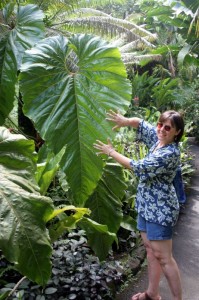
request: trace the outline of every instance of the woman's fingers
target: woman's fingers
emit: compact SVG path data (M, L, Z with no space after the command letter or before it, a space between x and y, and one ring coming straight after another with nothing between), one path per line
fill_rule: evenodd
M116 115L118 113L112 110L109 110L107 113L107 115Z
M111 121L115 121L118 115L119 114L111 110L109 112L108 111L106 115L109 116L105 119Z
M100 154L105 154L109 155L110 150L114 148L113 147L111 143L110 138L107 139L108 143L109 144L104 144L102 141L98 140L95 141L97 142L93 144L93 147L98 150L100 150L100 152L96 153L97 155Z
M105 119L115 119L118 115L119 114L115 112L111 110L111 111L106 114L106 115L109 117Z
M108 118L107 116L106 120L116 123L117 125L112 128L114 130L119 128L123 126L124 126L125 121L125 117L121 115L119 111L117 112L115 112L111 110L107 113Z
M104 148L102 147L106 145L105 144L99 140L96 140L96 143L93 144L94 148L101 150Z
M114 117L118 114L117 113L113 111L109 111L109 113L108 111L106 115L110 117Z
M104 145L104 143L102 141L98 140L95 141L100 145Z
M112 146L110 138L107 138L108 145L111 146Z
M112 128L113 131L121 127L118 125L117 125L113 127Z
M101 149L101 145L97 144L93 144L94 148L99 149Z

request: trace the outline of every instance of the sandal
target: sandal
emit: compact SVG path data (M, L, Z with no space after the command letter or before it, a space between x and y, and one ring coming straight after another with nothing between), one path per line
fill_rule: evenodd
M154 300L154 299L149 296L147 292L142 292L144 293L139 293L133 296L134 297L135 297L137 298L133 300ZM161 299L161 297L160 297L155 300L162 300ZM140 297L141 295L145 297L141 299Z

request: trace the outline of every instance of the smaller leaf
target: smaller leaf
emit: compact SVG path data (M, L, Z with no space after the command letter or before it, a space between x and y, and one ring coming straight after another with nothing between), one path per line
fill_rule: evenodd
M49 294L47 295L52 294L53 294L58 290L56 288L50 287L45 289L45 294Z
M65 150L64 148L56 155L54 155L47 147L45 143L40 149L38 153L38 159L37 166L36 179L40 187L40 193L44 196L48 189L50 184L55 176L56 173L59 168L59 163L62 158L63 154Z
M61 213L65 211L68 211L73 210L78 212L83 216L85 214L90 214L90 210L87 208L78 208L72 205L68 206L64 206L64 207L59 209L55 209L53 213L50 215L49 216L47 220L48 221L52 219Z
M77 295L75 294L70 294L68 297L68 299L72 300L75 299L76 299Z
M41 295L38 295L36 298L36 300L45 300L45 296Z
M136 228L137 222L130 216L125 216L124 214L123 219L123 221L121 223L121 227L130 231L134 231Z
M99 258L101 261L106 259L107 256L112 244L115 241L117 244L117 238L116 234L113 233L108 231L108 227L105 225L100 224L88 218L84 217L80 223L79 222L80 227L84 229L86 232L88 239L88 243L95 253Z
M185 46L184 46L178 54L178 58L177 58L179 66L182 66L184 62L184 60L186 56L189 52L191 47L191 45L187 45Z
M57 239L67 230L75 229L76 228L76 224L80 221L85 214L88 215L90 214L90 210L87 208L78 208L74 206L70 205L72 206L66 206L60 209L56 209L49 217L48 221L52 219L58 215L60 220L57 223L53 224L49 227L49 233L51 238L51 242L53 242ZM69 216L63 213L63 212L67 211L72 211L71 215Z

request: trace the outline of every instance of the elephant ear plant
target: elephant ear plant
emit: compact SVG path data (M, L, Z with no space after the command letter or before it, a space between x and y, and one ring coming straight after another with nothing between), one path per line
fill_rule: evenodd
M113 136L111 126L105 121L106 111L110 109L119 109L123 111L128 108L130 97L130 83L127 81L125 69L120 57L118 49L110 46L99 38L88 35L75 35L69 39L62 36L57 36L48 38L38 43L35 47L30 50L26 51L21 68L20 81L20 89L23 97L24 105L24 114L34 121L35 127L43 139L54 154L58 153L66 146L60 165L66 175L72 191L75 205L83 206L97 185L97 183L101 177L104 164L101 158L97 157L93 148L93 144L97 139L106 140L108 136Z
M105 141L109 137L114 137L110 124L105 120L107 110L112 109L125 111L130 103L131 87L126 77L126 71L117 48L111 46L97 37L90 35L77 34L68 39L62 36L55 36L43 40L31 49L26 51L20 71L20 89L24 103L24 113L33 121L38 132L49 148L56 155L62 151L60 167L64 171L72 193L72 204L79 207L93 207L93 201L88 201L99 185L103 185L102 176L106 162L96 155L93 146L97 138ZM124 193L124 185L118 192L113 189L114 185L110 185L109 190L106 185L106 193L101 187L100 193L96 193L98 197L93 197L98 203L93 214L93 221L107 225L107 229L92 223L92 233L87 229L91 227L91 222L87 220L85 225L85 221L80 223L86 228L91 237L89 241L93 249L97 249L97 255L103 260L115 237L105 232L109 230L115 234L119 228L122 218L121 198ZM118 168L112 166L112 172L117 181ZM93 237L101 235L101 248L97 246L97 240ZM110 222L109 215L113 215L113 222ZM107 209L101 209L104 203ZM120 171L120 181L122 175Z
M111 125L106 122L106 111L110 109L119 110L124 113L129 106L131 95L131 86L126 77L126 71L117 48L113 47L98 37L80 34L67 38L61 35L47 38L42 40L42 15L36 6L29 5L17 8L16 13L18 22L12 32L8 30L1 36L0 45L1 60L0 64L1 78L0 124L3 125L5 120L13 106L13 99L21 95L24 105L23 110L25 115L32 120L36 130L44 141L46 149L39 153L38 169L36 168L37 160L33 141L25 139L22 135L12 134L5 127L1 127L0 134L0 165L1 171L0 208L0 247L7 259L15 265L16 269L31 280L41 285L45 285L50 277L51 273L51 263L52 243L66 230L76 228L77 224L85 230L88 237L88 243L101 260L105 259L113 241L117 241L116 234L122 221L122 200L125 189L121 167L107 163L106 159L96 156L93 145L97 138L106 142L108 136L114 138L114 134L111 129ZM71 205L55 208L51 199L44 195L52 178L59 167L64 172L71 191ZM9 6L4 12L4 19L14 14L14 6ZM10 57L11 68L7 62Z
M122 221L122 205L121 200L124 193L125 187L118 184L122 177L122 172L118 173L118 168L112 166L112 171L115 182L108 187L101 178L105 170L106 161L97 156L92 144L98 139L106 141L107 136L114 137L111 126L105 119L107 110L112 109L125 112L130 102L131 94L131 86L126 77L126 71L117 48L111 46L99 38L91 35L77 34L68 39L62 36L54 36L43 40L31 49L26 51L20 71L20 89L24 103L24 112L34 123L35 127L50 150L55 155L62 153L60 164L61 169L65 172L72 194L71 204L80 207L87 207L96 212L92 214L92 220L81 222L90 237L89 242L92 247L100 258L104 259L113 241ZM101 246L99 248L96 236L100 236ZM105 203L106 209L101 209ZM98 189L99 185L104 187ZM100 191L95 194L95 190Z

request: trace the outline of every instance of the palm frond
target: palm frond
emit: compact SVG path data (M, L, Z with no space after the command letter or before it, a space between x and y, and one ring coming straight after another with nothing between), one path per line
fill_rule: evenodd
M162 57L161 55L147 54L142 55L138 55L134 53L121 53L122 59L126 66L127 65L138 64L142 61L159 61L163 58Z
M81 8L74 10L74 12L73 13L77 15L82 15L87 16L85 15L91 16L95 15L96 16L101 16L108 17L110 16L106 13L102 11L92 8Z
M126 2L126 0L88 0L90 1L86 0L80 0L79 2L78 0L79 6L88 7L97 7L102 6L108 4L125 4Z
M100 33L100 34L113 37L114 36L125 36L125 38L128 42L137 40L141 40L145 44L151 47L152 45L144 38L147 34L147 39L154 40L156 39L156 35L133 23L123 20L111 17L112 16L106 17L100 16L95 16L93 17L86 17L71 19L66 19L61 22L53 24L52 27L56 27L60 28L61 27L69 29L74 32L77 32L84 29L87 32L91 32Z
M155 48L155 46L149 42L148 41L148 37L144 37L146 38L139 38L139 39L129 43L126 43L124 44L120 47L119 48L122 53L125 53L135 49L141 49L141 50L147 46L149 48Z
M195 22L196 26L196 36L198 39L199 35L199 6L195 13L191 22L188 32L188 34L190 34L194 25Z
M97 10L93 8L77 8L79 9L75 9L72 11L65 11L60 14L57 14L56 21L61 23L65 21L66 19L68 20L72 20L77 19L83 17L85 18L86 17L101 16L108 17L110 16L102 11L98 10Z
M83 23L81 24L90 22L93 23L101 21L102 24L110 24L114 25L119 28L123 28L129 31L132 31L136 36L136 34L140 36L146 36L150 37L151 41L152 41L156 40L157 36L149 31L148 31L141 26L136 25L135 23L131 22L125 20L112 17L108 15L107 17L107 15L103 17L101 12L100 16L100 20L98 16L93 16L89 18L85 17L78 18L74 18L70 19L68 14L66 15L62 14L62 22L58 23L52 25L55 26L66 24L70 25L74 24ZM97 13L97 10L91 10L96 13ZM99 10L98 13L99 15Z

